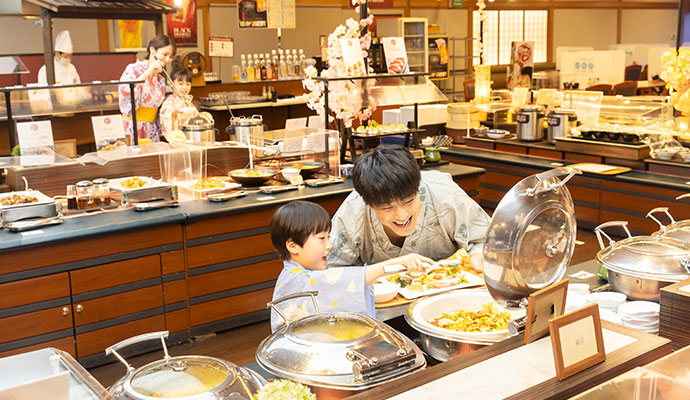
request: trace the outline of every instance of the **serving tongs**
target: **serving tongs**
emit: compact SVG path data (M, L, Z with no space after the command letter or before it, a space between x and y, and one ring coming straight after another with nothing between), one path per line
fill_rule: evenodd
M56 216L48 218L33 219L17 221L11 222L4 225L11 232L18 232L25 231L45 226L55 225L63 223L63 219L61 215Z
M178 207L180 203L176 200L164 200L160 201L139 202L134 204L134 211L146 211L163 208L168 207Z
M343 183L344 179L336 177L330 177L328 178L317 179L313 179L305 180L304 182L307 186L312 187L319 187L328 185L332 184Z
M277 186L261 186L259 189L261 193L268 194L272 194L284 192L298 189L302 186L298 185L281 185Z
M224 202L235 198L244 197L246 194L245 190L241 190L239 191L225 193L211 194L207 195L207 199L212 202Z

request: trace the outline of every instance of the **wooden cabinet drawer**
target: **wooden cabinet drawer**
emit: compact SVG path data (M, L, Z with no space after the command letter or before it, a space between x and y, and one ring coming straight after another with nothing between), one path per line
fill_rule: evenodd
M277 279L283 267L283 262L278 259L274 260L243 266L201 275L189 277L189 288L190 298L250 285Z
M178 310L166 313L165 318L166 329L171 333L173 333L187 330L189 326L189 309L185 308L185 309Z
M77 335L76 340L77 354L79 358L103 352L108 347L125 339L145 333L165 330L165 320L163 314L143 319Z
M275 211L274 207L269 207L260 210L244 212L224 217L207 219L185 226L187 239L192 239L245 230L269 226L270 219Z
M25 338L70 329L69 335L72 336L72 311L70 306L61 306L48 309L0 319L0 343L4 343Z
M74 357L76 357L74 338L71 334L69 337L64 338L45 342L34 345L19 348L3 352L0 352L0 358L46 348L50 347L59 349L67 352Z
M185 268L184 261L184 250L177 250L176 251L168 252L160 254L161 260L161 267L163 275L171 274L180 272L184 272Z
M91 267L70 272L71 286L73 295L97 290L143 280L160 277L161 272L159 255L153 255L144 257Z
M34 303L61 298L67 298L69 303L70 289L68 272L62 273L2 284L0 286L0 309L4 309Z
M272 300L273 287L261 290L196 305L190 307L191 326L195 326L236 316L266 309L266 303Z
M163 284L163 290L164 300L165 304L170 304L185 301L187 300L187 280L176 280L178 281L167 282Z
M193 268L225 262L260 255L269 254L275 252L270 239L270 234L262 234L251 236L187 248L188 264L189 269Z
M163 302L162 287L159 285L154 286L113 295L81 302L74 304L75 313L74 318L75 326L80 326L113 318L163 306Z

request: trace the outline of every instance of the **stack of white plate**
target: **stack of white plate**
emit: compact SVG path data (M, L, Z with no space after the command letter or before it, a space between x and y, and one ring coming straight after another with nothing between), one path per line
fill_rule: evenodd
M587 296L587 300L589 304L595 303L599 304L600 309L606 309L611 311L617 314L619 305L625 303L627 296L624 294L616 292L602 292L598 293L591 293Z
M649 333L657 334L659 329L659 319L660 305L657 303L646 301L634 301L622 304L618 307L618 314L621 318L623 322L623 325Z

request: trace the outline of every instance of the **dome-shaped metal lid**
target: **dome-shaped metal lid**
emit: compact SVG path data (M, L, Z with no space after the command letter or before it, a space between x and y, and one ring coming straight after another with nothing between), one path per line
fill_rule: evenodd
M632 237L628 229L626 221L612 221L594 228L602 250L598 252L596 259L605 267L615 272L636 277L667 282L677 282L686 278L690 273L690 243L668 237L658 236L642 236ZM629 237L619 241L614 241L603 230L610 227L622 227ZM602 235L608 239L609 246L605 247Z
M690 220L676 221L669 212L667 207L659 207L651 210L647 215L647 217L652 219L660 225L660 230L653 233L651 236L660 236L672 238L684 241L690 243ZM654 215L655 213L659 213L664 212L670 220L670 225L665 225L658 219ZM677 198L678 199L685 197L690 197L690 194L686 195L682 195Z
M256 350L256 359L260 366L274 375L306 384L340 389L357 390L370 387L393 378L399 377L421 368L426 364L423 354L413 342L384 323L364 315L353 313L337 312L310 315L294 321L280 329L264 340ZM278 303L289 298L315 292L306 292L285 297L268 304Z
M530 294L560 280L564 274L573 253L576 234L576 225L573 202L565 183L574 175L580 173L578 169L564 167L529 176L518 183L504 196L495 211L488 229L483 251L485 281L491 295L498 304L505 308L511 309L525 307ZM559 180L558 176L567 174L566 178Z

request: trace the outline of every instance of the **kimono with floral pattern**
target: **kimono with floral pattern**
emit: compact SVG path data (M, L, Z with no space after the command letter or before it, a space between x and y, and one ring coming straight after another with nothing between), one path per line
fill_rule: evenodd
M142 106L156 108L160 107L165 98L165 80L160 74L154 74L141 84L135 85L135 99L137 107ZM132 113L132 107L130 97L130 85L119 85L119 105L121 113L128 118L123 118L125 133L131 135L133 130L131 117ZM161 133L161 129L158 121L155 122L137 121L138 138L148 138L155 142L160 141ZM147 68L147 62L142 60L137 60L136 62L128 65L119 80L128 81L138 80L141 75L143 75Z
M367 207L362 198L357 192L352 192L344 201L332 219L332 227L330 238L333 247L328 257L328 266L341 266L371 264L412 253L417 253L435 260L447 258L461 248L465 248L472 254L477 252L481 253L490 219L480 206L473 200L454 182L449 174L436 171L422 171L419 194L422 206L414 232L406 237L403 246L399 247L391 243L373 209Z
M366 267L353 267L331 268L323 270L308 270L298 263L293 261L284 261L284 267L276 282L273 295L273 300L295 293L309 291L319 291L316 300L320 313L339 312L352 312L366 315L371 317L375 317L374 298L372 286L365 283ZM312 301L308 295L279 303L277 307L292 321L315 313ZM271 314L271 326L273 332L284 326L284 320L272 309Z
M173 131L181 130L183 125L189 120L189 116L179 111L188 107L187 103L181 98L174 94L172 94L166 98L160 108L159 117L161 125L162 133L165 136Z

